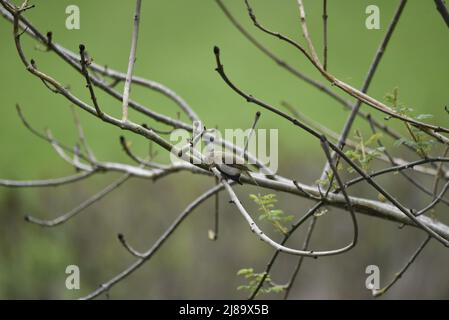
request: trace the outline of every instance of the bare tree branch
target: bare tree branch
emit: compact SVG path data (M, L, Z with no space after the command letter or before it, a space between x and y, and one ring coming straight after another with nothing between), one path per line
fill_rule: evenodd
M136 59L137 43L138 39L139 29L141 10L141 6L142 0L136 0L136 6L135 10L133 27L132 40L129 58L127 75L124 87L123 96L123 112L122 121L125 122L128 120L128 110L129 96L131 87L133 72L134 67Z
M92 299L108 291L116 284L128 276L143 265L147 261L155 254L172 234L191 213L200 205L216 193L221 191L223 189L223 185L219 184L201 195L185 208L170 226L151 248L144 253L141 253L142 257L109 281L102 284L99 288L81 299L86 300Z
M420 160L410 160L405 157L393 157L386 149L372 157L383 161L382 166L375 171L367 169L362 163L343 152L343 147L347 145L357 152L360 145L347 138L357 115L366 120L374 133L379 129L395 140L403 137L383 123L372 118L371 114L360 110L363 103L405 124L415 143L419 143L416 132L435 138L440 148L449 143L449 129L424 122L401 113L368 95L367 91L408 0L401 0L394 16L371 64L362 89L358 90L338 79L328 71L328 49L327 0L323 0L323 64L321 63L309 32L303 0L297 0L301 29L306 43L305 47L291 38L267 28L258 21L248 0L244 1L250 18L258 29L287 43L300 51L331 85L335 85L357 101L353 105L323 84L310 78L281 59L249 33L235 18L221 0L215 1L234 26L263 53L287 71L333 98L351 112L340 135L317 122L306 117L289 105L283 104L292 114L285 113L275 106L247 93L232 81L225 72L218 47L214 47L216 70L224 82L236 93L247 101L271 112L299 128L301 133L314 137L320 145L328 163L323 172L326 181L310 185L275 173L257 157L248 152L250 141L255 131L260 115L258 111L242 148L231 141L216 139L211 129L207 129L191 106L173 90L157 82L133 75L135 65L141 6L141 0L137 0L127 74L93 62L84 45L79 45L79 55L59 45L52 32L42 33L22 15L32 7L25 0L19 7L6 0L0 0L0 14L13 23L13 38L17 53L26 70L44 84L46 89L71 103L78 139L75 146L67 145L52 136L50 129L43 133L31 126L17 105L17 110L24 125L35 135L50 144L58 155L79 173L75 175L56 179L29 181L0 180L0 187L38 187L63 185L78 181L99 173L120 172L122 177L71 210L49 221L28 216L27 221L47 227L60 225L101 199L133 177L137 177L153 181L182 171L200 175L214 180L216 185L192 202L152 246L146 251L138 251L120 233L119 242L138 260L84 298L89 299L108 292L113 286L127 277L151 258L193 210L210 197L215 196L214 230L209 230L209 237L214 240L218 235L219 217L218 193L224 188L231 200L257 237L272 247L275 251L250 297L251 300L260 292L278 256L282 253L300 256L287 285L284 297L288 297L305 257L314 257L341 254L356 246L358 235L357 214L364 214L417 228L429 236L406 265L379 294L386 292L400 277L413 262L432 237L449 247L449 226L437 220L431 212L439 203L449 203L444 196L449 188L449 173L444 164L449 161L445 153L424 151L409 145L405 146L420 156ZM251 185L277 192L284 192L316 202L313 206L283 233L283 239L277 241L262 231L235 192L232 185L237 181L244 186ZM117 162L97 160L86 138L75 108L81 109L94 118L129 133L161 148L164 153L178 158L170 164L156 162L152 151L146 156L140 157L131 150L131 146L123 136L119 139L123 150L137 165ZM352 239L349 244L336 249L317 251L309 249L309 243L318 220L316 211L325 206L339 208L351 218ZM52 52L82 77L90 96L90 102L83 101L55 78L41 70L35 60L28 57L22 46L21 38L25 33L40 43L42 50ZM419 211L411 208L398 201L396 192L388 192L374 178L400 172L417 190L432 197ZM225 172L209 155L197 150L197 145L204 142L208 146L223 146L234 157L239 156L261 171L234 176ZM133 84L159 92L177 104L181 111L175 116L155 112L151 108L130 99L130 91ZM112 116L107 106L101 106L95 93L97 89L122 103L122 119ZM349 194L350 188L363 183L369 185L383 196L384 200L373 200L368 197L355 197ZM311 220L301 250L286 245L288 240L307 220ZM150 122L140 125L129 120L127 108L131 108L149 120L169 127L159 130ZM176 128L190 131L187 142L175 146L167 138ZM407 175L408 170L432 177L433 187L431 191L420 179ZM342 165L354 171L350 180L344 181ZM124 81L123 94L113 88ZM191 120L192 124L181 121L181 112ZM377 149L363 146L363 152L374 153ZM378 139L377 144L384 150L384 145ZM440 180L444 180L444 186L439 190ZM209 128L218 127L214 123Z
M359 174L374 188L379 192L396 207L414 222L425 230L430 235L449 248L449 240L442 237L421 223L414 215L411 211L404 206L390 194L387 192L342 152L338 146L329 143L330 148L335 152ZM248 102L253 103L270 111L287 120L293 124L316 138L321 140L322 136L317 132L311 128L303 124L296 119L291 117L278 109L252 96L247 94L234 85L227 76L224 71L224 69L220 59L220 51L218 47L214 47L214 51L216 58L217 66L216 70L220 75L226 84L238 94L244 98Z
M376 72L385 52L393 34L400 19L406 4L407 4L407 0L401 0L401 1L395 13L393 18L390 23L386 33L380 45L377 50L373 60L370 66L362 87L361 92L367 93L373 78ZM362 100L357 100L352 109L345 123L342 131L337 146L342 147L346 141L348 137L357 114L362 104ZM326 163L326 167L321 178L324 178L324 176L328 170L329 164L330 163ZM332 158L335 159L335 153Z
M66 222L103 198L119 187L127 181L131 176L131 174L125 174L117 180L93 196L66 213L63 214L54 219L48 220L44 220L28 215L25 218L26 221L39 225L43 227L53 227L57 226Z
M415 252L400 271L399 272L395 274L394 278L383 288L378 290L374 289L373 290L373 296L378 297L379 297L386 293L403 275L413 263L419 255L429 242L431 238L432 237L427 237L424 241L418 248Z
M324 46L323 53L323 67L327 72L328 60L328 5L327 0L323 0L323 16L322 14L323 22L323 44L324 42L323 48Z
M79 181L87 178L91 176L96 172L93 171L85 171L87 172L82 172L75 175L60 178L44 180L19 181L15 180L10 180L0 179L0 186L8 187L21 188L44 187L52 187L64 185Z
M435 3L438 11L448 27L449 27L449 12L444 0L434 0Z

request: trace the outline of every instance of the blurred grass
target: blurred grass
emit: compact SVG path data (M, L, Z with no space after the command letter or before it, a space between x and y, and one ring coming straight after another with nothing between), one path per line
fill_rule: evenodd
M136 74L166 84L184 97L203 119L208 127L218 124L220 128L245 128L250 126L257 107L248 104L229 89L214 71L215 65L212 49L214 45L220 46L224 65L229 76L246 91L277 106L282 99L298 107L303 113L336 131L340 130L348 113L331 99L286 73L245 40L224 16L212 0L153 0L144 2L136 68ZM144 245L152 242L147 237L159 234L163 224L170 220L165 217L150 231L120 215L130 211L128 205L136 192L142 196L135 198L137 203L150 199L152 213L176 212L201 191L202 181L194 188L173 189L176 181L172 179L159 190L171 190L173 197L149 195L138 188L148 188L139 182L116 192L111 204L102 202L89 217L68 227L50 231L21 224L21 214L30 210L34 213L53 215L87 196L110 180L103 177L69 190L24 191L0 189L0 201L2 228L14 230L3 234L0 255L0 297L71 297L65 290L50 291L49 283L56 285L64 276L62 267L74 260L81 264L87 259L93 265L89 272L88 286L95 286L113 272L100 263L105 258L116 267L128 258L123 253L119 262L116 252L122 250L117 244L103 247L101 253L89 247L96 241L114 242L117 230L143 228ZM53 94L23 69L13 45L11 24L0 18L0 96L2 115L0 123L0 177L12 179L48 178L72 173L72 169L56 156L49 145L32 136L20 123L14 105L19 103L30 122L37 128L50 127L55 136L71 145L76 143L76 132L67 102L61 96ZM401 100L419 113L434 113L433 123L448 126L448 117L443 108L448 102L449 46L447 29L431 1L410 0L370 89L370 94L380 100L396 86L400 88ZM75 52L82 42L97 62L125 72L128 59L133 5L132 1L106 0L78 0L35 1L36 7L25 15L42 31L52 31L55 41ZM329 70L342 80L359 88L398 1L381 0L371 1L342 0L329 2ZM319 147L312 139L281 119L262 111L261 128L279 128L281 168L313 181L323 162ZM253 5L261 22L302 42L295 1L253 0ZM121 131L79 112L89 141L100 160L127 161L118 142ZM25 53L37 61L38 67L66 84L78 95L89 102L88 95L81 77L52 54L36 50L34 41L24 36ZM242 1L225 1L239 19L256 37L284 59L313 78L323 81L302 55L288 46L257 31L249 21ZM171 257L168 248L155 263L161 268L145 274L152 279L163 278L149 296L154 297L186 297L169 286L184 286L179 276L167 279L165 268L175 268L171 264L183 263L186 274L198 272L198 265L186 255ZM140 88L133 88L132 98L158 111L174 116L178 110L171 102L156 94ZM320 1L306 1L310 31L318 49L322 50ZM70 31L65 28L65 7L76 3L81 9L81 30ZM365 9L368 4L377 4L381 10L381 30L366 30L365 25ZM189 252L194 244L187 234L196 228L190 223L183 233L171 241L177 252ZM105 110L116 115L120 115L120 103L97 91L99 101ZM244 266L242 260L244 249L234 254L223 255L236 266ZM97 236L90 234L97 224L102 225L109 214L117 220L107 222ZM234 291L234 287L217 289L217 297ZM308 173L298 169L297 155L300 163L309 165ZM145 145L141 139L129 136L142 149ZM251 251L254 245L245 234L247 250ZM144 121L140 115L131 112L131 120ZM144 295L136 280L129 285ZM262 246L258 253L264 258L269 251ZM136 211L143 212L149 208L145 202ZM391 125L403 129L396 122L388 121ZM191 293L197 297L208 291ZM359 120L355 127L365 127ZM228 250L223 243L218 250ZM77 232L75 227L87 228ZM166 204L174 197L175 203ZM143 219L140 213L134 219ZM193 285L186 280L185 287ZM374 113L379 120L384 118Z

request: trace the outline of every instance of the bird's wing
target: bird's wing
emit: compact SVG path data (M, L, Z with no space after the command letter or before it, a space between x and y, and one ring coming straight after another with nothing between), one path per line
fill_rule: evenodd
M230 166L234 167L242 171L248 172L246 171L251 171L249 167L247 165L243 164L231 164Z

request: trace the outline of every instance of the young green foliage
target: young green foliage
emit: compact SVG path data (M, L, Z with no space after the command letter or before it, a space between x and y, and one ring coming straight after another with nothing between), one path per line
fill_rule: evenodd
M257 195L251 194L250 197L259 207L259 211L261 212L259 216L259 220L266 220L272 224L275 230L285 235L289 232L285 224L293 220L293 215L286 215L283 211L279 209L275 209L274 207L277 202L276 195L274 194L261 195L259 194Z
M316 184L324 187L329 186L329 185L332 180L332 186L335 190L338 186L338 185L335 178L334 180L334 172L331 170L329 170L325 172L326 177L325 178L316 180ZM341 169L341 166L340 166L336 169L339 170Z
M246 290L252 293L257 288L259 284L263 279L265 275L266 276L262 285L258 293L259 294L279 293L285 290L287 286L285 285L279 285L273 282L269 274L265 272L259 273L255 273L253 268L245 268L238 271L237 274L239 276L243 276L248 282L248 284L239 286L236 290Z
M396 140L394 144L395 146L406 145L416 150L421 156L425 157L431 152L432 148L435 143L435 141L429 138L427 134L416 128L409 125L406 126L412 139L402 138Z
M395 86L392 93L390 93L386 94L385 99L388 103L392 105L393 110L399 115L405 116L409 117L413 111L413 109L404 105L399 99L399 88Z
M409 123L405 123L406 127L411 139L403 138L398 139L395 143L395 146L406 145L416 150L421 156L426 157L430 152L432 148L435 143L426 133L415 127L410 125ZM413 116L412 114L414 110L412 108L404 106L404 105L399 99L399 90L396 86L393 91L393 93L390 93L385 96L386 101L390 103L397 114L410 117L415 119L421 121L432 118L434 116L431 114L420 114Z
M293 219L293 215L286 215L281 209L275 209L275 204L277 203L276 194L271 194L263 195L259 194L255 195L251 193L250 198L259 206L258 210L260 213L259 220L265 220L272 224L275 230L285 235L288 234L288 228L284 225ZM285 290L287 286L285 285L279 285L273 282L270 275L265 272L260 273L256 273L253 268L245 268L238 271L237 275L242 276L247 280L247 284L239 286L236 290L246 290L253 293L262 281L263 281L262 285L257 294L279 293Z
M376 133L371 135L366 141L360 131L356 130L355 133L355 138L358 142L355 149L346 151L345 154L352 160L356 162L361 166L364 171L367 171L372 160L380 156L380 155L385 149L384 147L380 147L374 144L382 137L382 133ZM347 169L351 172L355 171L351 168Z

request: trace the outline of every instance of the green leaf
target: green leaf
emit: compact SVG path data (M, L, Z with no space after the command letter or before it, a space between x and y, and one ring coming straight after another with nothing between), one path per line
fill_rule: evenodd
M270 275L265 272L259 273L255 273L253 268L246 268L240 269L237 273L237 275L244 276L247 280L247 284L241 285L237 287L237 290L246 290L253 293L263 279L263 282L258 293L259 294L275 293L279 293L286 289L286 285L279 285L273 282Z
M274 205L277 201L276 194L256 195L251 194L249 198L259 205L258 211L262 211L257 219L261 221L264 220L270 222L275 230L283 234L289 233L287 229L284 224L291 221L294 217L290 215L286 215L282 210L278 209L274 209L275 205Z
M245 269L240 269L237 273L238 276L243 275L251 274L254 273L254 269L252 268L243 268Z

